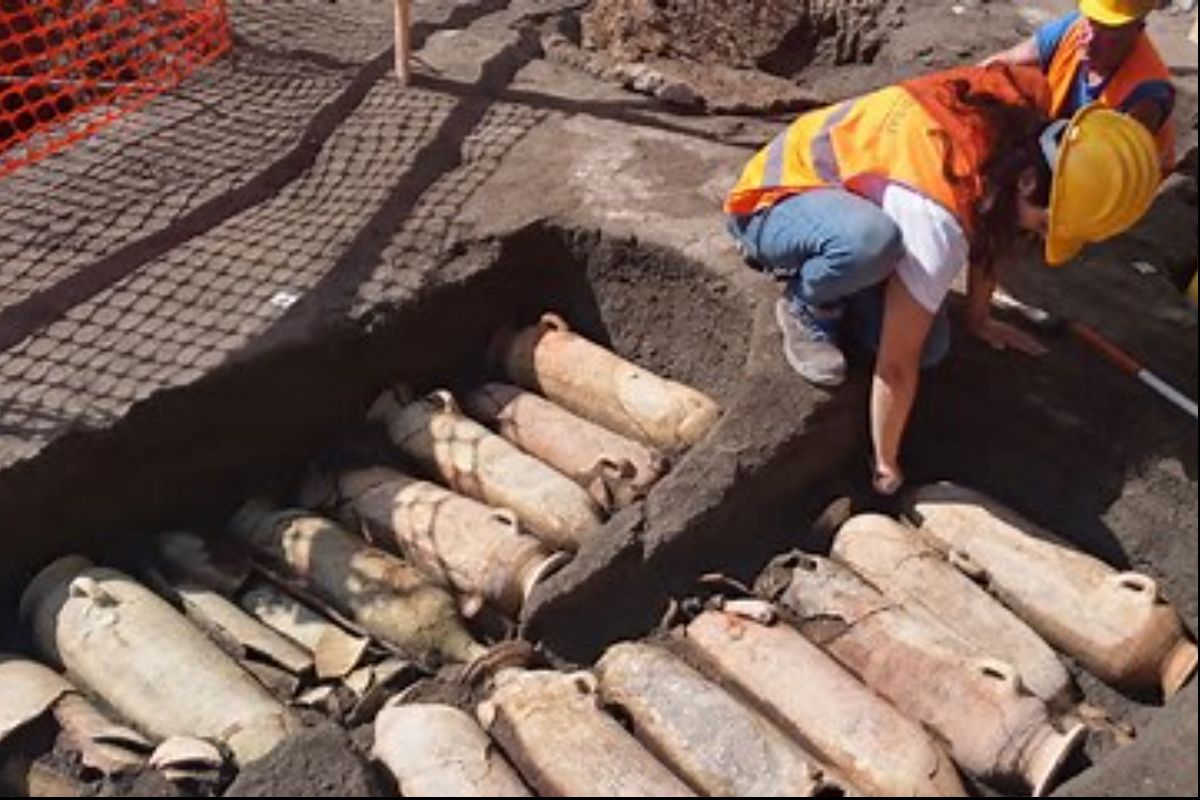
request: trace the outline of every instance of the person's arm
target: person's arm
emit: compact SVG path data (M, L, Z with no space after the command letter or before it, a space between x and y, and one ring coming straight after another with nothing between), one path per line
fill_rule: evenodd
M1176 100L1175 88L1169 80L1149 79L1139 83L1122 103L1121 110L1141 122L1152 135L1157 135L1161 128L1170 119Z
M1143 100L1133 105L1127 110L1127 114L1140 122L1152 135L1156 135L1167 120L1169 114L1165 112L1162 104L1152 100Z
M994 64L1007 64L1017 66L1040 64L1040 54L1036 36L1031 36L1028 38L1006 50L993 54L978 64L984 67Z
M1030 355L1043 355L1048 351L1037 338L1013 326L995 319L991 316L991 301L997 285L994 274L973 263L968 267L968 280L964 322L967 329L997 350L1012 348Z
M902 486L904 478L899 462L900 445L913 407L919 384L922 349L935 317L913 297L899 276L893 276L887 284L882 335L872 385L870 407L872 440L874 449L874 482L876 490L883 494L893 494Z
M979 64L985 66L996 63L1003 63L1015 66L1037 65L1045 72L1065 35L1080 16L1078 11L1073 11L1064 16L1041 26L1028 38L1008 49L987 58Z
M967 278L967 287L965 309L965 324L968 330L976 332L986 326L991 313L991 300L997 286L997 282L993 273L972 262L968 267Z

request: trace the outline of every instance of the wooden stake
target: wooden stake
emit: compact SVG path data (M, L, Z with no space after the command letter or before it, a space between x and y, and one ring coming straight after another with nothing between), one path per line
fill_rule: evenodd
M395 0L394 27L395 70L397 77L402 84L407 85L410 81L411 76L410 67L411 45L410 29L411 17L411 0Z

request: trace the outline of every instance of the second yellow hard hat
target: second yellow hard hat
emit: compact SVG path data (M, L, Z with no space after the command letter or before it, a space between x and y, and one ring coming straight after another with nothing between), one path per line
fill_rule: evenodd
M1080 0L1079 9L1084 16L1101 24L1114 27L1125 25L1143 18L1158 6L1156 0Z
M1073 258L1086 244L1105 240L1126 230L1138 221L1149 208L1157 192L1161 175L1155 141L1141 123L1125 114L1093 104L1078 111L1068 123L1051 123L1042 135L1043 150L1053 169L1045 256L1049 265L1059 265Z

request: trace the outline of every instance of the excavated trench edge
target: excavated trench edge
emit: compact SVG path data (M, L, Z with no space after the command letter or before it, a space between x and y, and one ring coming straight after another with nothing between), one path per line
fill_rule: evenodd
M546 309L561 312L584 334L610 343L627 356L712 393L728 410L717 430L683 459L645 505L616 516L574 562L536 592L528 619L530 631L556 644L564 657L584 656L610 638L600 632L581 636L568 618L588 594L625 581L633 597L645 588L647 574L686 571L685 560L715 565L726 559L718 547L736 543L735 552L800 518L796 501L806 484L836 472L857 439L852 398L825 401L801 388L777 363L769 316L751 296L669 252L552 225L535 225L502 241L478 243L438 272L439 278L406 302L374 309L369 316L263 343L253 358L227 363L188 387L163 391L134 407L124 419L105 429L75 431L47 447L39 457L0 473L0 498L10 533L0 574L0 600L9 615L20 588L41 564L74 549L105 563L120 564L136 554L142 537L165 528L216 529L241 500L256 493L286 499L308 460L358 426L377 391L400 379L420 388L464 386L483 375L485 346L500 326L532 322ZM721 541L738 518L746 527L733 542ZM617 627L636 631L642 623L630 618ZM658 578L649 582L659 596L668 586ZM760 477L782 471L787 480Z

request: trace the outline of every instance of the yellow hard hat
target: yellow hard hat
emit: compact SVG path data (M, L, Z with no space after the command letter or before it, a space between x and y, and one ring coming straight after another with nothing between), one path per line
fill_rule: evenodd
M1129 116L1094 103L1081 109L1068 121L1055 121L1045 128L1041 136L1042 151L1053 170L1045 253L1047 263L1055 267L1070 260L1088 243L1103 241L1126 230L1138 221L1149 208L1157 192L1161 176L1158 152L1154 140L1141 123Z
M1080 0L1079 9L1084 16L1103 25L1114 27L1125 25L1142 19L1158 6L1156 0Z

